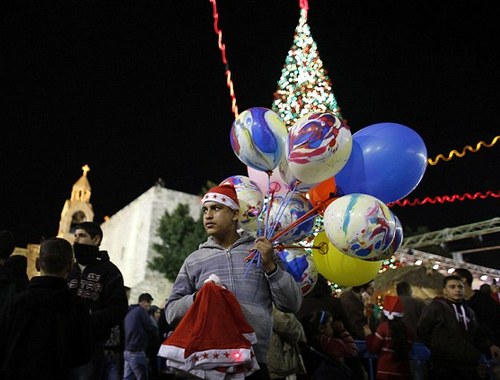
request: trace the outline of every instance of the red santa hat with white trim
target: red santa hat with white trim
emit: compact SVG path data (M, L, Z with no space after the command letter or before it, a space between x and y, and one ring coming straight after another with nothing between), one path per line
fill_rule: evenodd
M393 320L395 316L396 317L404 317L404 309L403 304L400 298L401 297L388 295L384 297L383 306L383 313L389 320Z
M201 201L202 204L209 202L214 202L222 204L228 207L233 210L239 210L239 204L236 191L233 185L229 184L223 184L212 188L204 195Z
M196 299L172 334L164 342L160 348L158 355L167 359L167 366L181 370L202 378L215 380L230 379L242 379L259 369L252 346L257 340L254 330L248 323L234 294L209 280L196 294Z

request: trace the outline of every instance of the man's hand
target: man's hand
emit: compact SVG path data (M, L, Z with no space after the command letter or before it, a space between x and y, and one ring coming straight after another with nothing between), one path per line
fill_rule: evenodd
M496 359L496 360L500 359L500 348L498 346L494 345L490 346L490 351L492 359Z
M274 249L272 243L267 239L263 237L258 237L255 242L253 249L259 251L261 255L262 266L266 273L271 273L278 267L274 261Z
M363 327L363 329L365 336L371 335L372 333L371 329L370 329L369 325L365 324Z

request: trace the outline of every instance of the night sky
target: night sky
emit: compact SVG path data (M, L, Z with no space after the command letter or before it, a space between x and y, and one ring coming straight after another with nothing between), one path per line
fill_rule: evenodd
M233 117L216 35L213 29L212 5L208 0L140 1L7 0L0 5L1 86L0 191L0 228L14 231L19 247L56 234L61 210L74 182L82 175L81 165L88 164L96 222L118 211L151 187L160 176L167 188L198 194L207 180L217 182L236 174L246 175L246 168L233 153L228 139ZM373 123L396 122L414 129L425 141L429 158L484 141L490 143L499 132L500 77L500 2L493 0L404 0L310 0L309 24L323 62L332 81L334 94L353 133ZM256 106L271 107L273 96L299 17L299 1L218 0L220 20L240 111ZM499 191L499 144L428 168L423 180L407 198L493 191ZM391 208L407 229L425 225L434 230L491 219L500 215L499 198L420 206Z

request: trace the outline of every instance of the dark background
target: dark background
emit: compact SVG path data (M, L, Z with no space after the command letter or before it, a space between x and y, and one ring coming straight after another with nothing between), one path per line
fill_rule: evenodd
M150 188L160 176L167 188L198 194L207 180L220 181L232 175L247 174L245 165L238 160L229 143L229 130L234 119L212 17L212 5L208 0L140 1L7 0L0 7L1 96L0 103L0 228L14 231L19 247L56 234L62 208L73 184L82 175L81 165L90 164L89 178L96 222L116 212ZM500 62L500 2L493 0L376 0L310 0L309 23L322 60L332 80L334 93L353 133L364 127L378 122L396 122L413 128L426 142L429 158L484 141L490 143L499 134ZM255 106L269 107L299 18L299 1L218 0L220 20L240 111ZM428 167L422 182L407 198L482 192L499 190L499 145ZM424 226L434 230L487 220L499 215L499 198L410 207L392 207L408 232Z

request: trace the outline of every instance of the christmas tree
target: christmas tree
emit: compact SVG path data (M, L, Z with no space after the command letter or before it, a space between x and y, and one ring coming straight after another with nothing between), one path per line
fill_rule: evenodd
M278 88L274 95L272 108L290 128L297 119L311 112L329 112L341 117L340 109L334 96L331 82L320 58L316 44L312 37L310 29L307 23L307 1L301 1L300 19L294 34L293 44L287 55L280 80L278 82Z

